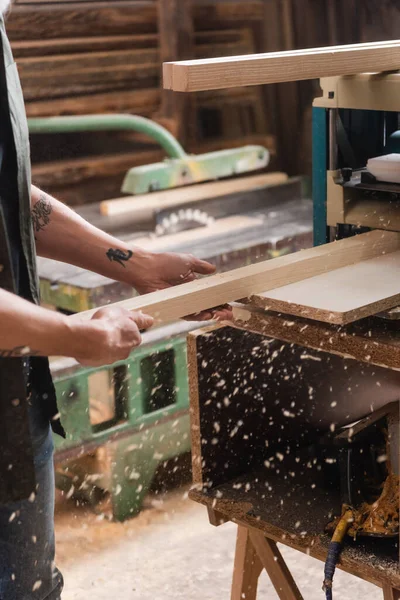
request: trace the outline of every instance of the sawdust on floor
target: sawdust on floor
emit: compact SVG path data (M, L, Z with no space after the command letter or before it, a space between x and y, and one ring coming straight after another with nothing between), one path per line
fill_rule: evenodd
M114 523L94 513L88 507L75 507L73 500L58 499L56 515L57 561L64 574L66 585L62 600L81 600L85 598L108 600L113 596L127 600L196 600L200 597L204 600L229 600L232 574L236 529L234 525L229 524L216 528L209 525L205 508L187 499L188 488L183 488L159 497L149 498L146 503L146 509L136 518L124 523ZM323 563L283 546L282 551L306 600L322 600ZM352 577L346 573L338 572L335 578L336 597L342 600L382 600L382 591L370 584ZM263 574L260 579L258 600L279 600L267 576Z

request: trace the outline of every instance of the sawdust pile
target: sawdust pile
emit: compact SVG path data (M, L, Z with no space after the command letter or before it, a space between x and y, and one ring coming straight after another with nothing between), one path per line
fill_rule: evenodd
M366 503L362 504L359 510L353 510L354 516L354 521L348 532L354 537L365 534L388 535L399 533L399 488L400 478L394 474L390 474L384 483L381 495L374 503L370 504Z

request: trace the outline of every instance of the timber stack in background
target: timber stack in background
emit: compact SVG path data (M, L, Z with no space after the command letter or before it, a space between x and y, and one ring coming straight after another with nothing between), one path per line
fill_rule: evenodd
M396 37L394 24L400 20L400 8L385 0L235 0L115 0L111 2L82 0L16 0L7 22L7 28L20 74L29 117L114 113L130 113L148 117L166 126L183 144L188 151L198 153L255 143L265 145L274 155L271 166L293 174L311 172L311 103L318 82L305 82L273 86L204 92L192 96L172 94L161 89L161 65L163 61L245 54L366 41ZM118 196L123 176L130 167L162 160L164 155L160 147L138 133L101 133L32 136L33 177L35 182L72 206Z

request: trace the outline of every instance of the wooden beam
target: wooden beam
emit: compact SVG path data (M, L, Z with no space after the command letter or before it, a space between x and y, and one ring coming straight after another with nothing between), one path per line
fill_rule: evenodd
M147 194L105 201L100 204L100 211L102 215L109 216L114 216L127 214L131 217L137 214L142 214L144 210L151 215L156 209L166 209L171 207L178 208L180 205L223 196L260 187L278 185L286 182L289 178L283 173L270 173L250 177L202 184Z
M153 293L148 295L119 302L113 305L132 311L140 310L153 316L157 322L171 322L190 315L237 300L292 283L348 265L353 264L400 249L400 233L374 231L365 234L302 251L286 256L245 267ZM71 317L77 319L90 319L97 309L77 314Z
M164 88L181 92L191 92L234 87L275 83L313 79L324 77L355 74L365 72L380 72L400 69L400 40L395 41L339 46L242 56L164 63Z

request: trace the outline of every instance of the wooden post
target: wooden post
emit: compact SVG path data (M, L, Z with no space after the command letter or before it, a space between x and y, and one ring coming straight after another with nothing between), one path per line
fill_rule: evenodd
M231 600L256 600L257 594L258 580L263 568L255 550L250 540L249 528L242 526L238 526L238 531L235 558Z
M195 56L194 41L193 0L158 0L158 13L161 62L190 59ZM187 144L189 140L194 138L193 131L196 122L195 113L195 99L193 95L178 94L167 90L163 90L161 114L163 118L170 122L170 129L183 145Z
M258 37L258 46L262 52L274 52L282 50L282 35L280 24L280 13L279 0L263 0L263 18L256 29ZM271 85L262 87L263 98L266 104L268 113L267 115L268 131L274 135L276 139L277 155L275 167L282 168L288 172L287 163L284 146L280 135L285 123L282 120L282 109L280 108L279 85Z

